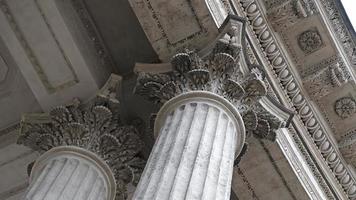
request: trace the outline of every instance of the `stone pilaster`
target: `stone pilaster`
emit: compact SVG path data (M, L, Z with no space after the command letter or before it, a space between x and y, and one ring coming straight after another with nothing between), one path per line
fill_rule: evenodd
M170 69L165 69L160 73L150 66L138 69L138 82L135 92L162 106L157 116L154 129L157 139L134 196L134 200L143 199L203 199L226 200L230 198L231 183L234 160L243 154L246 149L245 136L255 136L261 138L275 139L274 130L285 125L275 114L282 111L272 112L273 108L278 108L278 106L267 106L273 105L267 96L267 91L262 74L257 68L247 64L243 55L244 51L244 20L234 16L230 16L220 37L211 45L200 52L186 50L172 57ZM247 65L250 69L246 70Z
M49 113L29 114L24 115L21 124L21 131L18 142L44 154L36 162L32 168L30 186L26 198L30 200L35 200L44 198L49 200L70 199L98 199L113 200L126 199L126 185L131 184L135 185L138 181L145 162L138 155L142 145L135 128L131 126L123 126L120 121L118 106L119 102L116 97L120 84L121 78L113 74L104 87L95 98L86 103L80 103L77 99L71 104L54 108Z

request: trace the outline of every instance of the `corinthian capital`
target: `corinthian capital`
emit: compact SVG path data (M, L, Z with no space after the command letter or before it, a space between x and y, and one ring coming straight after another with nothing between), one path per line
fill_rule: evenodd
M104 87L95 98L86 103L81 103L76 99L71 104L64 106L59 106L46 113L24 115L21 124L20 136L17 142L43 153L53 148L63 146L73 146L82 148L94 153L103 160L110 168L116 179L116 199L126 199L126 185L130 183L136 184L145 165L145 161L138 156L143 145L137 134L137 130L132 126L125 126L121 124L118 109L119 102L116 97L120 86L121 77L112 75Z
M290 114L275 102L271 102L271 99L267 95L267 90L264 78L259 66L252 66L247 64L244 57L245 45L244 46L245 21L237 17L231 16L224 22L225 26L218 39L205 49L199 52L186 49L178 53L172 57L170 64L165 70L160 70L164 73L158 73L150 66L137 68L138 75L138 79L135 93L159 104L163 104L174 97L186 92L199 91L207 91L218 95L226 99L238 109L244 120L246 131L258 137L274 140L275 138L274 130L286 125L285 121L289 118ZM287 118L277 116L283 112ZM248 70L244 70L243 66L248 66Z

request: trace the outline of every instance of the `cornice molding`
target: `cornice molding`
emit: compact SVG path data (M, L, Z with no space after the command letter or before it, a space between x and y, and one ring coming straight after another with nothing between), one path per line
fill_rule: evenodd
M350 73L353 80L356 80L356 43L355 39L349 30L347 26L345 21L342 16L339 5L338 6L336 0L314 0L315 3L326 25L333 37L336 46L341 55L346 66Z
M309 156L307 152L303 152L301 148L305 147L301 143L297 144L296 141L297 137L294 129L281 129L277 131L277 141L284 155L292 167L299 180L307 193L310 199L328 199L330 200L335 198L323 179L319 180L320 174L317 169L309 167L305 167L302 165L308 165L310 166L315 163L309 163L308 161Z
M335 178L334 178L343 189L345 193L351 199L356 198L356 182L340 153L336 145L330 135L319 121L317 115L308 99L304 96L303 91L295 77L295 76L289 65L288 60L283 53L276 39L273 35L273 32L269 26L257 0L241 0L239 4L248 20L249 24L257 38L261 48L264 52L267 59L270 63L273 70L280 83L281 87L295 109L298 117L310 135L308 140L312 139L322 157L324 158L324 162L331 171Z

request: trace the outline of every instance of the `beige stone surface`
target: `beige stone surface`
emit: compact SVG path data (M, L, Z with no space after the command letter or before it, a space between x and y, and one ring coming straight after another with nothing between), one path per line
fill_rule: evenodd
M235 167L232 187L239 199L248 200L256 199L267 200L283 199L284 200L307 200L309 198L300 184L292 169L279 148L278 144L267 141L261 141L261 142L254 138L248 140L249 144L249 148L246 154L242 159L238 167Z

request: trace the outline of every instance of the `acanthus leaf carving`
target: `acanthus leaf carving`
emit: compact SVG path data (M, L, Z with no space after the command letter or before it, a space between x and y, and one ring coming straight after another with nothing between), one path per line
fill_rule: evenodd
M146 162L139 154L144 143L139 138L137 129L135 127L121 124L118 107L119 101L111 95L108 89L116 88L118 85L112 82L117 82L120 80L112 76L110 80L104 87L105 90L98 94L97 97L85 104L81 104L78 100L74 100L72 104L53 108L49 113L31 114L24 115L21 122L20 135L17 143L22 144L42 153L59 146L76 146L91 151L104 160L110 167L116 179L117 191L116 199L126 199L126 184L137 184Z
M234 27L227 31L220 39L218 39L214 46L208 54L204 56L199 56L197 52L186 49L182 52L176 54L171 58L172 71L160 74L156 73L138 72L138 78L135 93L145 97L149 100L162 104L174 97L186 92L195 91L208 91L216 94L230 101L245 117L245 113L249 113L252 115L247 114L244 119L247 128L247 132L259 138L263 138L275 140L275 130L281 127L282 122L272 114L268 115L268 111L258 104L258 100L267 95L267 89L261 72L256 66L252 66L250 72L246 74L242 73L240 58L243 52L240 35L238 28Z

